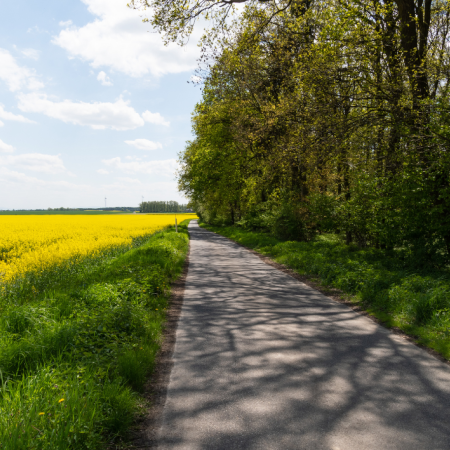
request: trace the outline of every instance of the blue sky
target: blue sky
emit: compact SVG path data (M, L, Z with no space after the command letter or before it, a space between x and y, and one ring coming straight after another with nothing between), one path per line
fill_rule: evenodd
M143 195L145 200L186 200L178 193L175 178L177 153L184 148L185 141L191 138L190 115L201 94L200 89L187 82L194 73L199 55L198 36L194 36L186 47L164 46L148 24L144 24L138 12L128 9L124 0L73 0L69 2L50 0L43 2L17 0L3 5L0 23L0 209L29 209L55 207L102 207L106 196L108 206L137 206Z

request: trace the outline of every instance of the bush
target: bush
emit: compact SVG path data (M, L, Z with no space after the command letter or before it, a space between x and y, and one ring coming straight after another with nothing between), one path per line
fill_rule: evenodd
M450 306L450 289L446 286L441 286L429 290L429 292L419 294L418 298L415 304L415 318L418 324L422 325L426 324L434 317L439 317L439 312L447 310Z

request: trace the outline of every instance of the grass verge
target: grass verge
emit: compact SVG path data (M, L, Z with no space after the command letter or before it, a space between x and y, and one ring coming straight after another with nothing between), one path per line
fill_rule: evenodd
M79 271L62 282L42 287L37 294L27 297L9 294L0 299L0 446L1 450L36 449L89 449L104 448L124 437L136 414L144 384L152 369L160 343L170 291L170 285L181 273L188 250L187 220L178 226L179 234L172 228L156 233L140 246L118 256L108 256L89 270Z
M265 255L305 276L310 277L323 286L336 288L347 294L350 301L374 316L388 328L396 327L412 337L419 344L435 350L446 359L450 361L450 274L448 270L437 270L430 268L418 268L410 262L378 249L360 249L355 246L345 244L337 235L323 235L310 242L281 241L267 234L231 226L217 227L201 223L202 227L227 237L244 246Z

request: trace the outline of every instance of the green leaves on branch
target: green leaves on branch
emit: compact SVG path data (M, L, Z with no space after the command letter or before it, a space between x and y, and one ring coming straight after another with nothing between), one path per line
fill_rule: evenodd
M273 4L247 3L240 16L227 24L227 34L206 34L203 49L209 63L205 65L203 98L193 114L194 139L181 155L180 187L191 199L203 219L212 223L238 222L245 226L265 229L283 237L308 240L323 232L334 232L359 245L398 250L423 262L441 266L450 262L450 206L449 111L448 92L450 68L449 38L450 6L444 1L416 3L412 0L396 1L309 1Z

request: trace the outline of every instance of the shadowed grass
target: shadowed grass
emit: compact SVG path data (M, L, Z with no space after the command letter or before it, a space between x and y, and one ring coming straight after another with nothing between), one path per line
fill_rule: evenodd
M170 291L170 284L180 275L188 249L187 222L178 226L179 234L172 228L155 234L139 246L121 255L114 254L108 255L94 265L87 261L85 267L78 267L70 277L67 273L60 279L50 279L47 285L42 282L37 293L21 295L20 287L5 291L0 304L0 446L1 450L34 449L89 449L104 448L107 443L124 436L134 417L145 382L152 370L160 343Z

